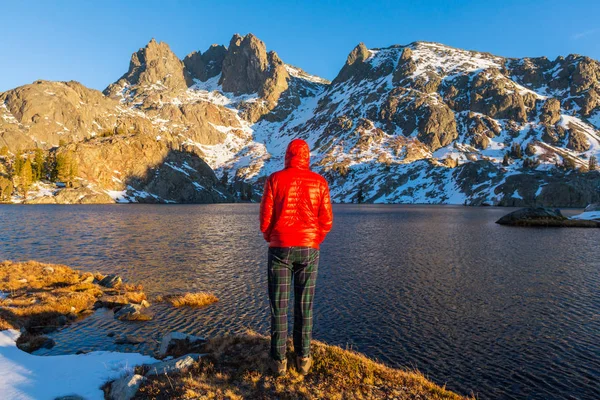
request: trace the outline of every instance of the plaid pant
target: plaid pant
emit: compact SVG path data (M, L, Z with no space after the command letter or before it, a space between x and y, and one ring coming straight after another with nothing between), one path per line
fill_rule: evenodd
M287 314L291 287L292 275L294 282L294 319L293 340L296 354L301 357L308 357L310 353L310 343L312 332L312 312L319 258L319 250L308 247L270 247L268 254L268 283L271 319L271 357L277 360L283 360L286 356L286 346L288 326Z

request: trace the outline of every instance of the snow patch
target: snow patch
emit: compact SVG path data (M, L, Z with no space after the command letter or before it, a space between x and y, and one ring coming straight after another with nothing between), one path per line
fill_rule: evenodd
M584 220L596 220L600 221L600 211L587 211L589 212L584 212L580 214L571 217L571 219Z
M101 400L105 397L100 387L106 382L115 379L126 373L131 372L136 365L153 363L158 361L150 356L133 353L123 353L104 351L97 351L78 355L38 356L27 353L17 348L16 341L20 334L15 330L0 331L0 392L3 399L27 400L50 399L70 395L77 395L90 400L96 399Z

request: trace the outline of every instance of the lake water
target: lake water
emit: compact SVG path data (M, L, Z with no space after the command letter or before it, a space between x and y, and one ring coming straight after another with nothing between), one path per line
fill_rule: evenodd
M314 338L328 343L355 349L392 366L417 368L437 383L464 394L474 394L481 398L565 398L600 399L600 229L512 228L493 223L510 209L449 206L342 205L334 207L334 228L322 247L314 314ZM266 282L266 246L258 232L258 206L253 204L219 205L0 206L0 259L29 260L65 264L87 270L121 274L126 280L143 284L150 295L187 291L213 291L221 301L204 309L177 309L159 304L151 306L157 318L149 323L127 323L113 320L111 312L101 312L53 335L58 345L42 354L61 354L82 350L114 349L152 353L163 334L175 330L208 336L251 330L268 333L268 304ZM107 331L148 336L151 340L141 345L115 345Z

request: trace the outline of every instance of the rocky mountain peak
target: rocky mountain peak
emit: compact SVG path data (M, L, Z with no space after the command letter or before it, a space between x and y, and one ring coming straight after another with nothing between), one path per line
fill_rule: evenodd
M222 69L222 74L220 82L224 91L231 92L237 95L242 94L257 93L263 85L269 70L269 62L265 44L253 35L240 36L239 34L235 34L231 39L227 54L224 59Z
M369 51L365 45L365 44L361 42L352 50L348 56L345 64L337 76L333 81L334 84L343 82L355 76L359 76L368 69L364 64L364 61L368 59L370 55Z
M172 51L167 43L161 42L152 39L145 47L140 49L132 55L128 71L115 83L108 86L104 92L107 96L114 97L118 97L119 93L125 87L134 85L138 86L138 93L146 89L179 90L185 89L192 83L190 77L185 72L184 64Z
M243 37L236 33L232 38L222 65L222 74L219 82L224 92L231 92L235 95L250 94L257 94L261 99L265 100L267 104L255 103L245 104L243 116L251 121L255 121L276 106L277 101L283 92L287 90L290 77L285 65L274 51L267 52L265 44L251 33Z
M227 48L222 45L213 44L203 53L195 51L186 56L183 61L186 68L192 78L198 79L203 82L220 74L222 69L224 59L227 54Z

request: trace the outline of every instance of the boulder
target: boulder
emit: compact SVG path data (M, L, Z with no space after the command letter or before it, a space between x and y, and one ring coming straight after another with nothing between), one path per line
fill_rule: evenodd
M94 281L95 279L93 274L91 273L86 273L82 275L82 278L81 283L94 283Z
M141 312L143 307L141 305L133 304L128 304L115 311L114 318L124 321L147 321L153 318L149 315Z
M590 147L590 144L584 132L578 129L572 127L569 131L569 137L567 145L567 148L579 152L587 151Z
M164 357L168 355L175 356L181 356L179 349L185 353L201 351L206 339L202 337L186 334L179 332L171 332L163 337L161 343L160 348L158 353L158 357Z
M149 365L149 370L145 375L146 377L164 374L178 373L190 367L201 358L201 354L188 354L172 360L157 363Z
M541 112L539 118L541 123L552 125L556 124L560 119L560 107L561 105L559 100L555 98L549 98L542 107Z
M124 335L116 338L114 342L119 345L124 344L139 344L144 342L144 338L140 336Z
M109 397L112 400L129 400L133 398L137 392L140 386L146 379L145 377L140 375L134 374L128 374L112 382L110 390Z
M108 275L102 279L99 283L99 285L104 287L111 288L115 288L121 285L122 284L122 280L120 276L116 275Z
M559 209L553 209L541 207L530 207L514 211L500 218L496 223L503 225L516 226L556 227L600 227L600 223L594 221L580 220L574 220L566 218Z

